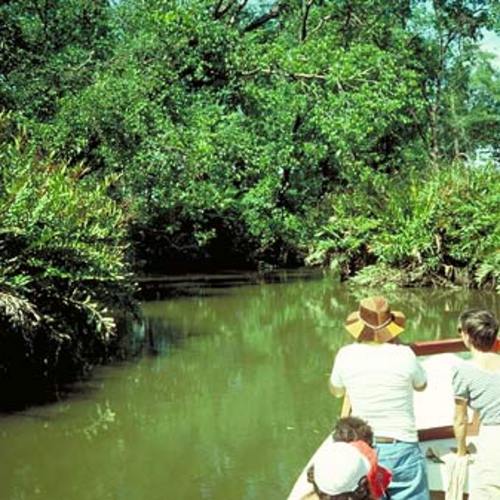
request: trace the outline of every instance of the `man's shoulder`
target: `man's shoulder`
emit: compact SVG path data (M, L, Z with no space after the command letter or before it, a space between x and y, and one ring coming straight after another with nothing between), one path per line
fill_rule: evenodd
M405 345L388 343L380 345L381 344L368 344L355 342L344 346L340 348L337 354L337 358L341 358L346 359L360 357L364 359L375 359L393 360L398 363L415 363L416 357L411 348Z
M350 352L357 349L362 344L356 343L358 342L354 342L341 346L338 352L341 353Z
M356 342L342 346L339 350L337 354L337 356L344 357L354 356L358 354L364 350L366 345Z
M411 357L415 357L413 350L407 345L403 344L387 343L380 344L370 343L363 343L353 342L355 343L348 344L340 348L339 352L359 352L367 350L374 351L374 352L378 351L380 352L385 351L396 352L402 355L410 356Z
M476 373L481 371L473 362L471 359L462 359L455 364L452 368L452 374L460 376L469 375L473 375Z
M403 355L415 357L415 355L411 347L404 344L393 344L389 342L382 344L374 344L359 342L353 342L353 343L345 345L340 348L338 352L346 353L351 352L360 352L368 350L371 351L386 351L397 352Z
M410 359L416 358L414 351L408 345L396 343L392 343L388 342L388 343L383 344L383 349L385 353L390 353L391 355L398 356L406 358L412 358Z
M389 346L393 346L391 347L398 351L396 352L403 353L405 355L409 357L415 358L416 356L414 352L410 346L405 344L386 344Z
M408 345L400 344L387 344L386 348L390 353L390 359L396 363L401 365L405 365L413 367L418 363L417 357L412 349Z
M376 364L381 367L385 367L394 371L405 373L414 371L418 365L418 361L416 356L413 351L408 345L387 343L380 346L374 346L374 349L370 351L369 356L372 364Z

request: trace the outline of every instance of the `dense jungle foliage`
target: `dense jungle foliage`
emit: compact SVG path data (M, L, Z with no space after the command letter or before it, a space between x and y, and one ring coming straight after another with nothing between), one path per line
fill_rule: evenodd
M123 210L107 195L116 178L109 176L98 183L80 178L77 171L48 158L39 160L19 136L14 144L1 150L2 167L0 181L0 210L2 215L0 225L0 252L2 264L0 269L0 400L14 403L35 388L36 398L44 399L59 374L74 374L89 368L91 364L107 357L108 348L114 337L116 326L112 312L127 308L133 311L132 288L125 258L125 238L127 227Z
M251 0L91 0L8 0L0 5L0 180L0 315L2 323L0 373L11 376L20 356L29 360L26 374L48 372L47 366L83 365L101 356L115 331L108 312L127 305L132 292L130 271L178 272L183 270L247 266L333 265L346 277L373 284L499 286L500 210L500 84L498 66L479 46L486 31L499 32L499 1L430 0L283 0L266 2Z

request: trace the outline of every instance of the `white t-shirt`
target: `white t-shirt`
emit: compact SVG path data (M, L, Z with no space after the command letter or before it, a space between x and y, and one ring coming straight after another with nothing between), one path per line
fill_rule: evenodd
M372 344L354 343L341 348L336 356L330 379L332 385L339 388L345 388L350 399L352 407L352 414L367 421L373 429L375 436L387 437L407 442L418 442L413 405L413 388L423 386L426 382L426 375L412 350L406 346L395 344Z

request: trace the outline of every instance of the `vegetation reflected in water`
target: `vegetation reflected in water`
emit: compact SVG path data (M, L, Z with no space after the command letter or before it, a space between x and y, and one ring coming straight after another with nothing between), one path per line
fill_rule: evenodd
M202 295L144 303L145 323L138 331L138 341L149 347L139 361L101 368L90 381L75 386L74 396L60 403L1 417L0 426L0 499L35 499L196 499L283 499L308 456L323 438L339 412L339 404L327 392L328 373L336 350L350 340L342 325L345 316L356 307L361 291L354 292L328 278L311 281L304 277L291 283L266 284L206 290L200 283ZM444 338L455 335L456 317L466 307L486 307L498 313L498 296L482 292L405 290L391 297L395 307L406 312L409 322L403 340Z

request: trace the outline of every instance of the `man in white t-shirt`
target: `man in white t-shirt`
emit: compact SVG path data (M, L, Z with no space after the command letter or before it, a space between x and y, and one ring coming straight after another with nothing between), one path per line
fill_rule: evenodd
M380 464L390 469L394 478L388 488L391 500L429 500L429 494L425 469L424 457L419 447L413 407L413 390L424 390L427 384L426 375L412 350L408 347L395 343L395 339L404 330L405 316L399 311L391 311L387 302L383 297L372 297L361 301L359 310L349 315L345 324L347 330L358 342L340 349L335 359L330 379L331 392L339 398L347 392L352 406L352 414L367 421L373 429Z

